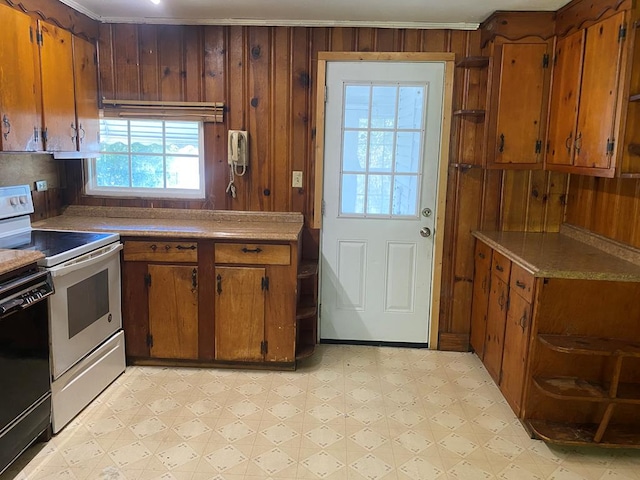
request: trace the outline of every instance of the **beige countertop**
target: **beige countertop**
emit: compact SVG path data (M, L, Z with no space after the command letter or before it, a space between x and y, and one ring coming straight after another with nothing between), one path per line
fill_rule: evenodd
M33 228L43 229L74 230L118 233L124 237L172 237L202 239L252 241L297 241L303 225L303 215L298 213L278 212L244 212L168 209L87 207L83 206L69 206L62 215L33 223Z
M619 252L625 248L613 241L610 245L600 237L592 242L572 226L561 233L490 232L486 231L473 232L474 236L528 271L537 277L607 280L640 282L640 265L633 262L637 259L632 252L625 257Z
M44 254L38 251L27 250L23 251L19 250L0 249L0 275L4 274L36 262L42 258L44 258Z

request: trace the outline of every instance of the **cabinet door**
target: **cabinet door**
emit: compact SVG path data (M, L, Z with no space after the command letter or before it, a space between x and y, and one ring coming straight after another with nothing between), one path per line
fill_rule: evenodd
M510 297L504 337L504 348L502 362L502 372L500 376L500 389L517 416L520 414L524 381L525 369L528 352L528 346L531 318L531 304L518 294L512 293Z
M266 268L269 281L265 307L265 339L266 343L265 352L265 361L289 363L295 361L296 325L296 302L297 274L296 269L291 266L271 266Z
M583 69L575 148L574 165L579 167L600 168L608 169L611 165L612 152L608 152L608 143L613 141L615 110L622 44L620 40L620 28L624 23L624 11L595 24L587 29L585 43Z
M35 151L43 149L38 134L41 123L39 111L39 82L37 49L35 43L36 24L30 17L7 6L0 4L0 46L0 115L0 146L2 151Z
M149 328L152 339L150 353L152 357L161 358L192 359L198 359L198 304L197 267L191 266L163 265L149 265L148 270L151 280L148 299L149 305Z
M142 262L130 262L124 261L122 265L122 323L125 336L125 348L127 357L149 358L149 345L148 341L149 329L149 314L148 287L145 277L148 273L147 264Z
M576 138L574 165L579 167L600 168L610 168L612 155L607 146L609 142L613 142L613 127L618 89L618 78L620 70L620 55L622 48L620 37L620 28L624 23L624 11L587 28L584 52L584 60L582 78L582 87L580 95L580 106L578 112L578 132Z
M73 53L75 98L77 121L77 149L82 152L99 152L99 124L98 91L97 61L95 44L74 36L73 41Z
M45 149L49 151L76 151L76 130L73 73L72 36L68 31L45 22L39 22L42 39L40 50L40 56L42 83L42 96Z
M475 254L475 267L473 289L473 296L470 341L471 346L479 358L483 359L486 334L487 311L489 298L490 284L491 249L484 243L477 240Z
M216 267L215 272L216 278L215 317L215 356L216 360L241 361L262 361L263 357L265 298L263 288L264 268L241 267Z
M544 43L529 44L525 43L508 43L496 46L496 60L494 64L498 69L499 78L494 80L492 95L496 96L497 104L492 101L496 113L495 122L495 133L492 146L493 156L489 163L504 164L541 165L545 105L544 98L549 79L548 73L548 45Z
M546 165L571 165L573 156L577 114L580 95L580 85L582 74L582 55L585 31L581 30L557 42L554 58L553 82L551 93L548 144L546 159Z
M508 292L508 284L498 277L494 273L491 277L491 285L486 327L486 337L483 362L487 370L495 381L499 384L499 377L502 364L502 359L507 308Z

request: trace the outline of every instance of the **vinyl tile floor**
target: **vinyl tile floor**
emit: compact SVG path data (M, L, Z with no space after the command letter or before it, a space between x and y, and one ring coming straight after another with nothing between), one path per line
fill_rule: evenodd
M430 479L579 480L640 480L640 451L585 448L554 448L528 436L475 354L397 348L321 345L313 357L301 363L295 372L274 372L212 368L131 367L50 442L33 445L0 479L195 480L321 479L326 480Z

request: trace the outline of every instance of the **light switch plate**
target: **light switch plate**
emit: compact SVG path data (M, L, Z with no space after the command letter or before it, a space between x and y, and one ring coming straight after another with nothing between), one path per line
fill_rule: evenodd
M45 191L48 189L48 185L46 180L35 181L36 191Z
M301 171L293 171L292 174L292 187L295 188L302 188L303 184L303 172Z

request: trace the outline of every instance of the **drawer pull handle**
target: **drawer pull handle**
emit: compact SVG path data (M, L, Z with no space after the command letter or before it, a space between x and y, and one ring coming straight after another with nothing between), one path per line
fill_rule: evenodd
M486 258L485 254L481 252L478 254L479 258L484 259Z
M165 245L165 250L168 251L172 248L171 247L170 245Z
M526 285L526 284L518 280L517 279L515 283L518 288L525 289Z
M179 250L196 250L197 247L194 245L187 246L179 245L175 247Z
M150 246L151 250L155 252L157 248L157 245L153 244Z
M501 266L497 264L496 263L496 267L495 267L497 271L502 272L504 271L504 268Z
M242 252L245 253L256 253L256 254L261 252L262 250L261 248L249 249L245 247L243 249L242 247Z

